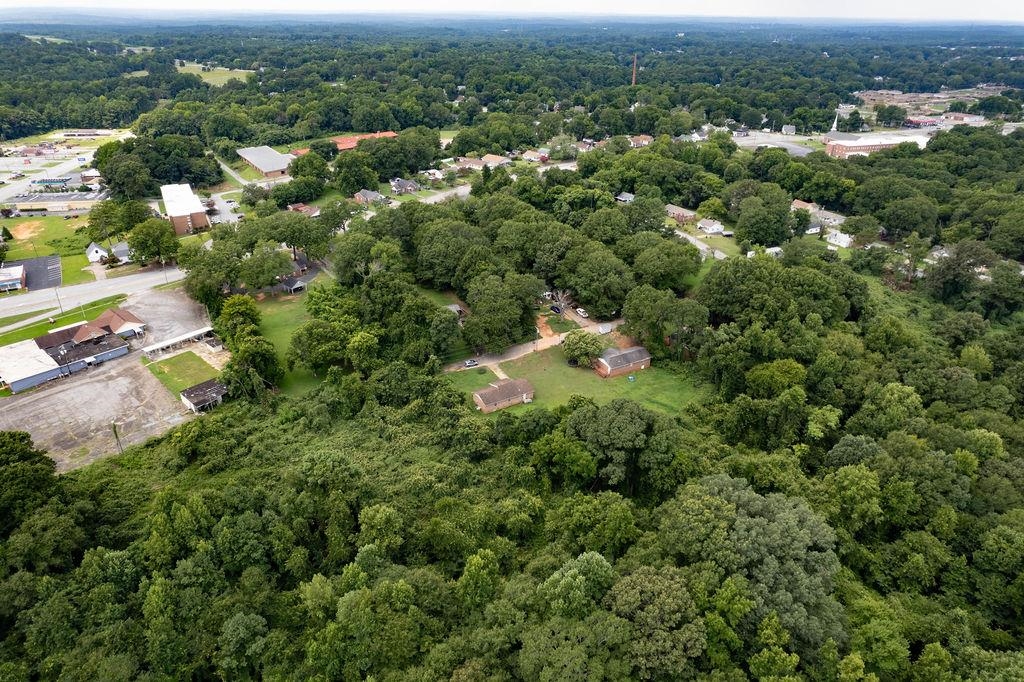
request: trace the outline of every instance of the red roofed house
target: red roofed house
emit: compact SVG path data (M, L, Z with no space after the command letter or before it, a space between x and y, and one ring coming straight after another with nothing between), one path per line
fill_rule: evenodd
M336 145L339 151L345 151L355 149L360 141L368 139L394 138L399 135L393 131L384 131L382 132L359 134L348 136L344 136L331 138Z

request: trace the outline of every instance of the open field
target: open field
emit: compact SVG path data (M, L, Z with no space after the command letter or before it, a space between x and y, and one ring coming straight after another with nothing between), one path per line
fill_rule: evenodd
M0 227L6 227L14 237L7 256L7 260L17 260L59 253L63 255L72 253L72 247L81 243L81 249L73 249L84 256L84 250L89 241L78 236L75 230L86 225L87 221L84 214L76 219L66 220L59 216L35 216L0 220Z
M143 363L176 399L183 390L218 376L219 371L190 350L165 359L149 362L143 357Z
M54 316L54 324L44 321L25 326L0 335L0 346L8 345L16 342L31 339L49 333L52 329L72 324L78 322L90 321L94 319L107 309L117 306L127 298L122 294L100 299L87 305L74 308L61 315ZM41 313L45 311L33 311L34 316Z
M15 238L7 255L7 260L20 260L55 254L61 254L62 285L69 285L94 281L95 277L83 268L89 265L84 249L88 244L88 239L81 235L76 234L76 229L84 226L87 222L84 216L70 220L55 216L41 216L2 220L0 226L6 227Z
M35 42L40 43L44 41L61 44L70 42L70 40L53 36L45 35L32 35L24 34L24 37Z
M282 363L284 365L292 334L298 326L311 319L304 305L305 294L270 296L256 302L262 316L261 331L273 344ZM285 394L294 395L304 393L318 384L320 380L307 369L298 368L287 373L280 387Z
M472 399L471 393L485 387L492 382L497 380L497 376L488 367L478 367L478 368L462 371L449 373L446 375L451 381L455 388L467 394L467 398L471 403Z
M626 376L604 379L588 368L568 366L561 348L556 347L501 364L500 368L511 378L524 378L530 381L535 390L535 399L531 405L509 408L515 410L529 409L533 406L552 408L564 404L574 394L584 395L602 404L617 398L629 398L649 408L672 414L676 413L687 404L700 399L706 390L696 385L690 377L663 367L654 366L634 374L635 380L631 383ZM476 386L480 388L494 379L489 379ZM487 376L474 375L481 381ZM473 381L468 378L463 381L471 385Z
M229 69L222 67L213 67L212 70L204 71L200 64L190 62L182 66L176 66L178 72L197 75L204 81L215 86L220 86L225 84L231 80L236 79L244 82L249 74L254 72L250 70Z

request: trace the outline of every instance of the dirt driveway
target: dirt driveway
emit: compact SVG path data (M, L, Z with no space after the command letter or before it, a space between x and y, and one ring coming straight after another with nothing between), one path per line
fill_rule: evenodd
M140 352L136 352L50 383L30 392L3 399L0 414L0 430L22 430L30 433L36 446L45 450L56 461L59 472L77 468L117 451L112 425L116 423L122 446L141 442L185 421L192 415L180 401L175 399L140 361Z

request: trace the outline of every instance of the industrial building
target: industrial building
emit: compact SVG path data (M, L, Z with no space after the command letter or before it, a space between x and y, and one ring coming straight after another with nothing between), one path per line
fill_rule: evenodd
M161 194L164 204L166 214L172 225L176 234L180 236L208 227L210 223L205 208L189 184L173 184L161 186Z
M23 341L0 348L0 385L6 386L16 393L71 374L108 360L128 354L129 348L125 338L142 334L146 325L130 312L116 308L107 311L91 322L78 323L61 328L31 340Z
M295 157L290 154L283 154L267 146L240 148L236 152L247 164L258 171L265 177L286 177L288 167Z
M839 137L834 132L827 137L826 148L827 155L834 158L846 159L852 156L863 156L879 151L893 148L901 144L909 142L917 144L919 148L924 149L931 137L924 135L877 135L855 136L854 135Z

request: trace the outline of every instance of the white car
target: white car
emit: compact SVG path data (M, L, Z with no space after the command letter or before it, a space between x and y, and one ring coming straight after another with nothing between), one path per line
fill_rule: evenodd
M585 319L590 317L589 316L589 315L585 309L581 308L577 308L575 311L580 317Z

